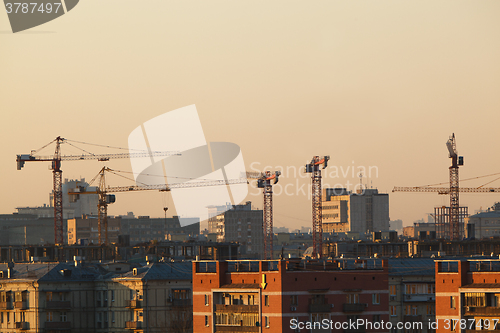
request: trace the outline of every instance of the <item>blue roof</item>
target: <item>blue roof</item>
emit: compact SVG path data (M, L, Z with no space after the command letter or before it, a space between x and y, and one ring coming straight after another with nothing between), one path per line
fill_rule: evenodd
M137 275L133 276L133 271L130 271L124 274L120 275L121 278L138 278L142 280L192 280L192 262L170 262L168 263L155 263L141 267L137 268Z
M433 258L388 258L389 270L389 275L412 275L435 276L435 264Z

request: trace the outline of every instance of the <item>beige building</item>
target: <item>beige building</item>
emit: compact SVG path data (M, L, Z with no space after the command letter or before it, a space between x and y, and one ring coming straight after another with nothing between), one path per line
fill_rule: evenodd
M61 332L82 333L95 332L100 333L113 332L176 332L181 333L192 332L192 310L191 263L154 263L119 274L123 265L110 265L116 270L109 272L99 265L77 263L73 264L61 263L31 263L27 264L0 264L0 282L2 286L0 293L0 332Z
M388 194L379 193L377 189L365 189L360 193L354 193L343 188L325 188L322 193L322 220L324 233L334 233L359 232L360 234L366 234L375 231L385 231L389 230L389 199Z
M97 244L99 239L98 234L98 218L77 218L75 219L71 219L67 221L67 241L69 245L85 243L88 244ZM121 218L116 218L108 217L108 238L110 243L118 243L118 236L121 235ZM103 239L104 235L102 235Z

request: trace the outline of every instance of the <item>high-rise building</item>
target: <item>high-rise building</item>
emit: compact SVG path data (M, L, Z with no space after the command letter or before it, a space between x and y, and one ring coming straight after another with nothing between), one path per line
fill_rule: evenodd
M238 242L240 245L240 255L245 257L260 258L263 252L263 211L252 209L250 200L243 205L219 206L213 206L209 207L209 222L208 220L209 233L213 233L217 234L217 242Z
M368 234L375 231L389 231L389 195L384 193L379 193L377 189L364 189L356 194L344 188L325 188L322 194L322 212L323 232L328 233L337 232L335 233L358 232L361 234Z

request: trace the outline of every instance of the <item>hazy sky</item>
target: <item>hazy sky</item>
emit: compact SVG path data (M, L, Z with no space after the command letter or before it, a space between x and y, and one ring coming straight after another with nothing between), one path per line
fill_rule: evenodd
M46 204L53 181L48 162L28 163L22 171L16 171L15 155L39 148L59 135L68 139L124 147L132 130L149 119L174 109L193 104L197 107L207 141L225 141L237 143L241 147L247 168L262 169L266 166L288 168L280 182L292 195L275 195L275 226L299 227L311 225L309 178L293 177L292 168L299 170L314 155L331 155L331 162L323 182L333 185L360 182L356 171L352 173L352 166L374 167L369 182L381 191L389 193L394 186L416 186L448 181L449 160L445 143L452 131L456 135L459 154L464 156L465 164L460 170L460 178L470 178L499 172L500 46L500 1L292 1L252 1L82 0L71 12L51 22L21 33L12 34L6 13L0 14L0 107L2 111L0 165L2 192L0 213L12 213L16 207ZM449 205L448 197L425 193L390 193L390 219L402 219L406 225L423 217L436 206ZM137 215L163 216L163 205L170 205L167 195L156 192L117 194L117 202L108 208L111 215L132 211ZM92 178L103 165L99 162L63 162L63 178ZM470 211L488 207L500 199L498 194L461 194L461 205L468 205ZM116 160L105 164L114 169L130 171L130 161ZM260 207L262 199L255 188L247 198ZM496 177L463 182L461 186L478 186ZM121 178L109 178L110 185L126 185ZM77 152L65 144L63 154ZM89 148L94 152L106 152L97 148ZM500 180L490 184L500 187Z

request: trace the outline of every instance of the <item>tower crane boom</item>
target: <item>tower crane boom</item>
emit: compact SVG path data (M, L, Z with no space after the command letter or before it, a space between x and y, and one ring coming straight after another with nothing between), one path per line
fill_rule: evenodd
M67 142L68 140L59 136L51 142L45 145L45 147L55 142L55 151L53 156L37 156L34 150L29 154L21 154L16 156L17 170L21 170L24 166L26 162L41 162L45 161L52 162L51 167L53 172L54 220L55 244L63 244L63 205L62 182L62 176L61 161L93 160L106 161L117 158L130 158L143 157L180 155L176 152L144 152L132 153L110 154L96 154L68 155L61 155L61 144Z
M247 183L247 179L214 180L168 184L150 185L139 186L135 185L131 186L106 186L105 177L105 173L115 171L107 167L103 167L98 174L99 180L99 188L95 191L87 191L85 187L79 187L68 191L68 195L93 194L98 194L98 238L99 244L109 245L108 231L107 206L110 204L115 202L115 196L107 193L126 192L131 192L151 190L168 191L175 189L200 187L239 184L243 184ZM92 183L97 177L96 177L89 183Z

